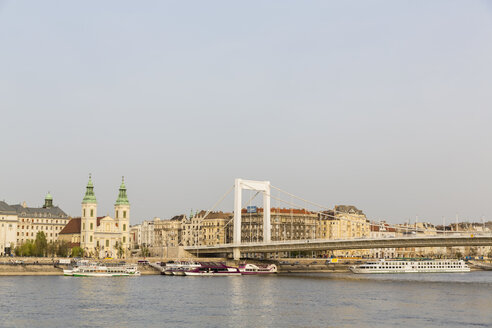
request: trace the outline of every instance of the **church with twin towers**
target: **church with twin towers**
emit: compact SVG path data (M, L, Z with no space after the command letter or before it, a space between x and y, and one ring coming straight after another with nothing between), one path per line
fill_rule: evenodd
M64 240L70 243L72 247L78 246L82 248L87 256L92 256L102 258L106 257L117 258L122 258L129 254L130 246L129 234L130 216L130 204L128 200L124 178L122 180L114 207L114 217L97 215L98 203L94 191L94 186L90 174L89 179L81 205L81 217L72 219L59 234L59 239Z

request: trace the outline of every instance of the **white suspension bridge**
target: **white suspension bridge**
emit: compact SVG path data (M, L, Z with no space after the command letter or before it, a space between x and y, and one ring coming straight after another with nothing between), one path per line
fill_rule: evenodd
M488 234L474 235L467 231L459 231L456 224L457 229L453 231L437 230L438 235L426 236L413 235L404 237L384 238L375 238L327 239L312 238L300 240L296 239L277 241L272 241L271 234L271 208L270 203L272 198L278 201L293 207L302 208L300 204L294 203L292 199L317 207L319 211L309 211L325 218L334 218L337 211L287 192L277 187L271 185L269 181L262 181L246 180L238 178L235 183L200 220L204 220L227 196L234 189L234 217L229 223L233 222L233 236L232 243L209 246L202 245L184 246L185 250L198 256L207 256L214 255L231 256L236 260L240 259L242 253L268 253L302 251L324 251L358 249L390 248L425 247L481 246L492 246L492 235ZM243 242L241 234L242 224L242 209L248 206L260 192L263 196L263 225L261 241L253 242ZM384 226L409 232L423 232L422 228L407 226L386 225ZM249 190L256 191L256 194L243 205L242 200L242 190ZM360 225L360 221L350 218L350 214L343 212L344 216L337 216L336 220L345 220ZM271 188L290 197L291 201L287 201L279 197L272 196Z

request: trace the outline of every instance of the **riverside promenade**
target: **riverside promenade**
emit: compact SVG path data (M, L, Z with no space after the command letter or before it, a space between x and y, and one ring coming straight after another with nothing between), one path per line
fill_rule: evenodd
M6 258L0 258L0 276L59 276L63 275L63 269L66 269L69 265L57 263L59 259L45 258L22 257ZM139 270L142 275L147 275L160 274L151 267L146 265L139 265ZM95 261L106 263L116 263L120 260L102 260L92 259ZM130 263L138 263L139 258L133 258L125 262Z
M4 258L0 259L0 276L9 276L32 275L63 275L63 268L55 266L52 259L44 258L28 258L17 257L13 258Z
M377 259L340 259L336 262L332 262L328 259L316 258L286 258L268 261L259 261L254 259L237 261L223 258L201 258L199 259L186 259L190 261L197 260L203 262L224 262L228 265L232 266L236 266L241 262L257 264L273 263L277 265L280 273L341 273L350 272L349 267L369 261L373 261ZM58 276L63 275L63 269L69 266L66 264L59 264L58 259L44 258L0 258L0 276ZM174 261L186 261L185 259L179 258L131 258L124 261L127 263L137 263L140 271L142 275L158 275L161 273L151 266L141 262L147 261L150 263ZM487 270L483 265L483 261L476 261L479 263L469 263L472 271ZM117 263L121 260L101 260L93 259L105 263ZM489 261L488 266L492 266Z
M60 258L38 257L0 257L0 276L58 276L63 275L63 269L66 269L70 265L59 263ZM142 275L159 275L160 272L148 265L139 262L149 261L153 263L157 262L178 261L191 261L195 259L150 257L133 257L131 258L122 260L128 263L132 263L139 264L139 270ZM87 260L104 263L119 263L122 259L89 259ZM218 258L200 258L200 261L205 261L226 262L228 259Z

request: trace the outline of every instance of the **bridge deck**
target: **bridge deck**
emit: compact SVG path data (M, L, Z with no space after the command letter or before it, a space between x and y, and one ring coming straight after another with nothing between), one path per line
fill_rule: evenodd
M266 243L246 243L238 245L231 244L227 244L211 246L192 246L184 247L186 251L196 254L206 254L231 253L235 250L245 253L266 253L296 251L311 251L334 250L361 249L386 248L428 247L478 246L492 246L492 236L427 236L425 237L404 237L373 239L364 238L345 240L322 240L324 239L304 240L281 241Z

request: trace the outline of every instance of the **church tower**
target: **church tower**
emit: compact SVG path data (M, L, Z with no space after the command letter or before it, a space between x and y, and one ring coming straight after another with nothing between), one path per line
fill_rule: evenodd
M91 175L89 175L89 180L86 188L86 192L82 202L81 230L81 241L80 239L81 248L88 253L94 253L95 238L94 235L96 229L97 223L97 201L93 190L94 188L91 178Z
M122 177L122 181L119 190L119 194L114 206L115 210L115 218L118 223L119 230L121 234L121 239L120 241L126 253L130 246L129 234L130 216L130 204L127 197L126 191L126 187L124 181L124 177Z
M53 207L53 198L49 191L45 198L45 205L44 203L43 208L49 208Z

